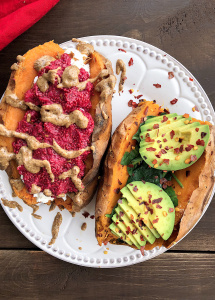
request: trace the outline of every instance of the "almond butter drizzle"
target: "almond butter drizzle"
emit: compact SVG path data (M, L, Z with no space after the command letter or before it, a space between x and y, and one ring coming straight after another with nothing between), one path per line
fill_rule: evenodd
M63 114L63 110L61 105L59 104L50 104L52 105L48 105L42 106L40 113L42 122L49 122L55 125L61 126L65 126L67 128L72 124L76 124L78 127L83 129L87 128L88 124L88 118L84 116L84 114L79 110L75 110L69 114Z
M57 76L57 73L60 68L59 66L59 68L52 70L50 70L46 73L45 73L37 79L37 82L36 82L40 91L44 93L45 92L48 90L49 86L49 82L52 82L50 83L54 84L56 79L57 79L58 83L60 82L60 78L58 74Z
M58 212L55 217L53 222L52 229L52 238L50 242L49 241L49 245L50 245L54 244L58 236L60 226L62 222L62 216L60 212Z
M8 207L11 208L19 208L17 209L21 212L23 211L23 207L15 201L10 201L6 199L2 198L1 198L3 205Z
M119 85L119 91L120 93L123 89L123 87L126 75L126 66L122 59L118 59L116 63L116 74L119 75L121 71L121 75Z
M80 178L78 178L78 175L80 171L80 168L78 166L74 166L73 168L67 171L62 173L58 178L63 180L67 178L68 177L70 177L75 186L79 191L83 191L84 189L84 187Z
M38 72L40 72L44 67L48 66L51 62L55 60L55 58L51 56L45 55L41 57L35 61L34 65L34 69Z

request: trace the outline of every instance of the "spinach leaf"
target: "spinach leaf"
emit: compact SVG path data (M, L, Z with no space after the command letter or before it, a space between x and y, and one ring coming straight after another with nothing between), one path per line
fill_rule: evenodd
M173 204L175 208L178 204L178 199L176 194L173 188L171 187L167 187L164 191L168 194L173 203Z
M130 152L125 152L125 153L121 161L121 165L129 165L133 159L134 159L140 156L139 151L139 147L140 146L136 145L135 149Z
M141 130L141 126L145 124L145 122L144 122L142 123L141 123L138 129L138 130L135 135L133 135L132 139L135 140L137 140L138 144L140 141L140 137L139 137Z

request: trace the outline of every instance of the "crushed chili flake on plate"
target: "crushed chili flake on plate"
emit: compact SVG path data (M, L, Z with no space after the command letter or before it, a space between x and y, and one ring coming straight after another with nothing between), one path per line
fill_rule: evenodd
M128 61L128 66L132 66L134 63L133 62L133 58L130 58L129 63Z
M153 84L153 86L155 86L157 88L161 88L161 85L157 83L158 84Z
M172 72L168 72L168 79L170 79L174 78L174 73Z
M118 51L121 51L126 53L126 50L119 48Z
M175 98L169 102L173 105L177 103L178 101L179 100Z

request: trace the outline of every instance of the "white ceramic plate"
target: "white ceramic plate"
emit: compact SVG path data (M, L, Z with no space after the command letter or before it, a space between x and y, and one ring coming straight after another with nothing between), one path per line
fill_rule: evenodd
M123 119L127 116L131 109L128 105L128 100L139 101L134 99L134 96L141 95L148 100L155 100L161 105L170 108L171 112L176 112L180 114L188 113L195 118L209 121L214 124L215 116L213 108L206 94L200 85L194 77L186 68L173 58L159 49L146 43L136 40L124 37L110 36L93 36L83 38L83 40L92 43L96 50L112 61L114 72L117 59L120 58L127 64L127 79L124 86L124 92L119 96L118 91L113 98L113 131ZM51 238L51 227L58 208L50 213L48 205L41 205L37 213L42 216L42 220L35 219L31 215L32 209L17 198L15 200L23 206L23 212L20 213L17 209L10 209L2 205L7 215L18 229L33 243L38 247L50 254L58 258L74 264L91 267L95 267L112 268L125 266L145 261L154 257L166 251L164 247L154 249L150 251L146 251L144 256L137 250L123 246L110 245L99 247L95 235L95 220L89 217L85 219L82 214L85 210L94 216L95 200L95 196L93 201L81 212L73 218L67 210L62 211L63 220L57 240L54 245L50 246L48 244ZM1 171L0 176L0 196L12 200L12 193L6 173ZM76 46L70 41L60 44L63 49ZM80 229L83 222L87 222L87 228L85 232ZM176 97L178 100L177 104L171 106L170 101ZM173 79L168 79L168 72L172 71L175 75ZM192 108L196 105L200 111L193 112ZM132 57L134 64L129 67L128 63ZM128 89L134 89L134 94L129 94ZM161 88L154 87L153 84L161 84ZM212 195L210 200L202 215L204 214L212 198ZM118 51L123 48L126 52ZM118 89L119 75L117 84L116 89Z

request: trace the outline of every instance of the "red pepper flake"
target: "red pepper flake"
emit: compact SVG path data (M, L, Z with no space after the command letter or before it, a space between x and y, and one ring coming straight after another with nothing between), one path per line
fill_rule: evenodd
M137 229L135 229L131 232L133 236L135 234L137 233Z
M164 198L158 198L153 200L152 199L152 204L156 204L160 203L163 199Z
M196 142L197 146L198 145L204 146L205 144L204 140L202 140L198 139Z
M172 138L173 140L173 138L175 134L174 130L173 129L170 133L171 140Z
M160 218L157 218L152 221L153 224L158 223L159 219Z
M115 190L114 188L114 192L117 194L119 194L120 190L120 188L116 188Z
M153 86L155 86L157 88L161 88L161 85L157 83L158 84L153 84Z
M139 104L133 101L132 104L132 108L136 108L138 105Z
M170 213L174 212L174 208L169 208L169 213Z
M142 256L144 256L144 254L145 246L141 246L140 249Z
M188 153L193 147L194 149L194 145L192 145L188 144L186 148L185 149Z
M126 53L126 50L119 48L118 51L121 51Z
M145 141L148 142L154 142L154 139L149 138L151 137L146 137Z
M121 185L122 185L122 183L118 178L118 184Z
M153 129L158 129L159 128L159 124L154 124L153 127Z
M128 167L133 168L135 166L133 164L129 164Z
M163 119L161 122L162 123L167 121L168 119L164 114Z
M137 192L138 190L137 186L136 185L133 189L134 192Z
M157 162L157 160L155 158L152 162L153 165L154 163L154 166Z
M144 239L142 235L140 237L141 242L142 241L144 241Z
M134 100L129 100L128 105L129 107L136 108L138 105L139 104L133 101Z
M128 90L130 94L132 94L134 90L132 89L130 89ZM130 101L132 101L131 99Z
M167 179L165 178L161 178L160 180L160 184L166 183L167 181Z
M195 155L191 155L190 159L192 162L197 160L197 156Z
M165 146L165 150L169 150L169 147L167 146Z
M149 109L148 105L145 109L144 114L147 115Z
M150 152L155 151L156 151L156 148L150 147L145 149Z
M188 169L186 172L186 177L190 176L190 171Z
M161 153L164 154L168 153L163 149L161 149Z
M179 149L182 154L183 151L183 145L181 145Z
M139 95L135 97L135 99L139 99L144 95Z
M198 132L199 130L199 128L195 128L195 131Z
M158 140L157 139L157 143L160 143L162 141Z
M172 72L168 72L168 79L170 79L174 78L174 73Z
M156 206L156 208L161 209L162 209L162 205L161 207L158 203Z
M179 148L175 148L174 151L175 154L179 154L180 150Z
M173 105L177 103L178 101L179 100L175 98L169 102Z
M130 107L132 107L133 100L129 100L128 105Z
M158 158L160 158L162 154L162 152L160 150L157 155L154 155Z
M193 79L191 78L188 79L191 81L193 81Z
M169 165L169 159L164 159L163 162L164 163L168 165Z
M86 211L83 213L81 214L86 218L88 218L90 214Z
M93 215L91 215L90 218L93 219L96 217Z
M133 64L133 58L130 58L129 63L128 61L128 66L132 66Z
M204 138L207 134L208 133L202 132L201 133L201 138Z
M124 216L124 212L120 211L119 214L119 216L120 218Z
M161 135L163 136L162 137L166 136L165 135L165 133Z
M166 137L164 140L163 138L163 142L167 142L167 141Z

